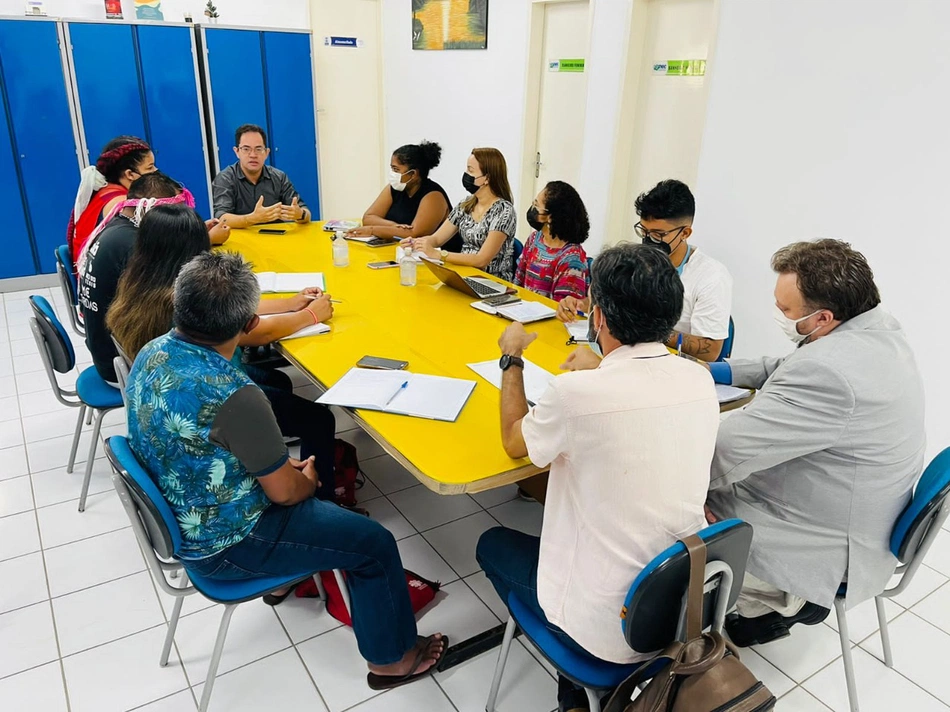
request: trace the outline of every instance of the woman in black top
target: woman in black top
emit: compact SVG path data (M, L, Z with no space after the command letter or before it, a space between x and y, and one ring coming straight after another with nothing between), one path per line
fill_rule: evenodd
M439 165L442 147L435 143L424 141L420 145L408 144L397 149L391 158L389 183L367 210L362 219L363 226L352 230L348 234L355 236L372 236L390 238L418 237L432 234L447 217L450 211L450 204L447 194L441 186L428 178L429 171Z

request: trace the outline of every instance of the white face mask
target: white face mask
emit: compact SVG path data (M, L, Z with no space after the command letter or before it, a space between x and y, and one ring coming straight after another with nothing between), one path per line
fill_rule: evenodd
M399 173L391 170L390 172L389 183L392 188L397 191L401 192L406 189L407 184L402 182L402 178L404 174Z
M775 304L773 317L775 321L789 339L794 343L799 344L807 338L815 333L821 326L817 327L807 334L802 334L798 332L797 325L801 322L813 316L822 310L819 310L798 319L792 319L786 316L779 307Z
M589 315L588 340L588 344L590 348L599 358L603 358L603 352L599 342L600 327L594 330L593 317L593 307L591 307L591 312Z

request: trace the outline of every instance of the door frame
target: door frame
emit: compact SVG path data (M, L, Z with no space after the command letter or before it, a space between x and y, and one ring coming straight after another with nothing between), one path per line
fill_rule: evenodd
M528 49L524 99L524 114L522 132L521 182L519 188L519 198L526 201L528 196L533 199L536 179L534 169L538 147L538 123L540 116L540 95L545 61L544 54L544 20L547 6L556 4L578 1L576 0L531 0L528 36ZM591 21L593 14L594 4L599 0L587 0L589 6L588 17L588 55L590 44ZM523 215L519 220L524 221Z

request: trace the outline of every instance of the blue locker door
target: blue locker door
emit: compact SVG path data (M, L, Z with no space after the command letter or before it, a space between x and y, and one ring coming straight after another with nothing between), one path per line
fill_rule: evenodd
M254 31L215 29L207 29L205 33L210 89L213 110L219 168L223 169L237 160L232 149L234 145L234 132L241 124L252 123L266 128L268 123L265 99L260 32Z
M56 24L52 22L4 20L0 23L0 59L3 63L4 81L10 118L18 152L29 222L42 273L55 273L54 249L65 242L66 228L80 178L71 117L62 68Z
M151 144L155 152L158 167L186 186L195 195L196 209L203 218L210 218L209 192L209 176L205 159L203 132L193 53L193 34L189 27L137 26L138 44Z
M147 140L132 25L71 23L68 27L80 107L89 163L94 164L102 149L112 139L121 135L133 135Z
M0 233L0 279L32 275L37 272L16 171L16 163L13 151L12 137L7 119L6 103L0 94L0 175L5 176L4 182L5 188L0 191L0 215L4 216L3 229ZM0 53L0 83L4 82L2 69L3 57Z
M264 55L272 135L270 139L272 164L287 173L316 219L320 215L312 69L310 35L297 33L264 32Z

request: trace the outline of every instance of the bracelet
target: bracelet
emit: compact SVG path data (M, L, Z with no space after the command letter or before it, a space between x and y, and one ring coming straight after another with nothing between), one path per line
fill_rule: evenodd
M316 314L312 311L308 309L307 311L310 313L313 319L314 325L319 324Z

